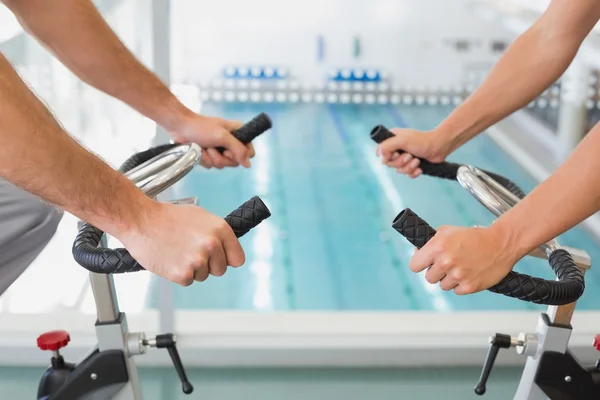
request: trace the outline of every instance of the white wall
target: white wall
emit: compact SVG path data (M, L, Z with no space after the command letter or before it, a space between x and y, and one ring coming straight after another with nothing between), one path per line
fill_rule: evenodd
M179 28L174 30L172 39L174 80L178 82L187 81L205 81L219 74L222 67L229 64L244 65L272 65L289 67L302 83L322 83L329 68L359 66L380 68L391 74L395 85L444 85L465 84L465 71L469 66L476 65L486 70L498 57L490 51L491 40L513 40L514 35L468 11L468 0L311 0L297 1L267 0L174 0L172 5L173 25ZM465 38L479 42L480 46L459 54L447 41ZM325 57L322 63L317 62L317 35L323 35L325 39ZM362 57L357 60L353 58L353 38L356 34L362 38Z

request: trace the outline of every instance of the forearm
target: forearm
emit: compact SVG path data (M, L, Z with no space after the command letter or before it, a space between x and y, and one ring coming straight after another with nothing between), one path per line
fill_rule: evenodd
M454 150L489 127L525 106L538 96L564 73L575 56L581 44L600 16L600 6L592 0L581 0L570 2L563 0L554 0L544 15L511 45L477 90L444 121L440 125L436 131L440 134L450 139L450 151Z
M8 0L7 4L17 16L25 28L55 54L57 58L82 80L101 91L119 99L168 130L176 130L181 122L192 113L172 93L166 85L154 74L140 63L119 39L102 17L90 0L65 0L49 2L45 0Z
M600 209L600 158L597 153L600 148L600 123L585 137L568 159L557 171L508 212L501 217L492 225L492 229L496 229L504 235L520 257L524 256L540 245L554 238L573 227Z
M120 233L136 229L143 223L144 215L153 204L140 190L121 174L87 151L65 132L45 107L27 87L7 60L0 53L0 176L106 231L110 234L118 237Z

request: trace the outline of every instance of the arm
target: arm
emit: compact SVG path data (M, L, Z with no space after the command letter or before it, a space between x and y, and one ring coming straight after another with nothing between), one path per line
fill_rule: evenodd
M200 117L182 104L159 78L139 62L114 33L90 0L65 0L49 2L45 0L4 0L4 2L15 14L25 29L39 40L56 55L59 60L81 79L95 88L122 101L169 131L176 142L193 141L202 146L204 151L203 161L218 166L231 166L242 164L247 167L253 150L236 141L229 132L240 127L240 123L216 118ZM227 148L226 157L221 156L214 148L220 146Z
M575 56L581 44L600 17L600 2L593 0L554 0L542 17L512 44L498 62L478 89L449 115L436 129L424 135L418 131L407 129L392 130L397 136L384 142L378 148L384 163L412 177L419 176L418 163L411 155L424 158L432 162L441 162L456 149L489 127L526 105L534 99L563 74ZM399 158L395 155L395 149L403 149L408 153Z
M575 56L582 42L600 18L600 2L593 0L553 0L541 18L514 42L491 71L479 88L438 127L441 135L447 135L451 140L451 152L489 127L525 106L539 95L565 72Z
M472 228L442 227L430 242L417 252L411 261L410 267L415 273L427 269L426 278L429 283L440 283L440 287L445 290L454 289L457 294L468 294L484 290L494 285L504 278L517 262L537 247L570 229L600 209L600 159L597 154L600 147L600 124L598 124L582 141L562 166L552 175L515 206L487 228Z
M517 256L521 258L540 245L565 232L600 210L600 158L598 154L600 147L600 124L597 124L579 144L563 165L552 175L538 186L512 209L501 217L492 225L492 229L508 238L508 245L516 250Z
M85 220L120 240L139 263L153 273L183 285L189 285L195 280L204 281L209 274L222 275L228 265L239 266L245 262L244 253L232 230L224 220L209 213L199 207L162 204L150 199L124 176L87 151L67 134L44 106L26 86L7 60L0 53L0 176Z
M152 202L132 183L97 157L87 151L66 133L39 100L31 93L7 60L0 53L0 175L10 181L114 235L139 227L144 213L152 209ZM114 197L117 192L123 201L115 202Z

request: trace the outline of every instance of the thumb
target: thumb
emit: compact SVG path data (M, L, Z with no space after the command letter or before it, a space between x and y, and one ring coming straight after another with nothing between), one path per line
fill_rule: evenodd
M241 128L244 124L243 122L234 120L224 120L226 119L222 120L222 126L226 129L231 132L233 132Z

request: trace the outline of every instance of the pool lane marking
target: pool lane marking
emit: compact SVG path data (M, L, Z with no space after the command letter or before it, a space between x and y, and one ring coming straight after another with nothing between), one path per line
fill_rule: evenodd
M338 134L342 140L346 153L349 158L358 178L358 180L363 189L366 196L370 200L368 207L375 219L379 221L380 230L385 231L390 228L385 226L381 216L374 206L377 204L376 197L370 187L369 181L363 169L353 148L349 144L349 138L344 129L338 112L332 104L327 105L332 120ZM386 249L392 265L396 270L400 276L406 278L404 264L397 254L390 241L385 241L384 246ZM409 279L400 279L400 283L403 288L404 294L408 301L409 307L414 310L421 310L418 303L412 287L408 284Z
M281 223L281 228L288 236L285 240L282 240L283 265L286 277L286 293L288 296L289 308L293 310L296 309L295 288L293 282L292 264L290 255L291 253L289 242L291 239L289 236L289 216L285 199L285 191L283 183L282 171L281 152L279 138L279 132L275 123L267 136L273 147L273 163L275 171L274 175L277 185L274 191L274 195L278 209L276 214ZM267 114L271 115L273 120L277 120L278 108L272 104L268 106Z

